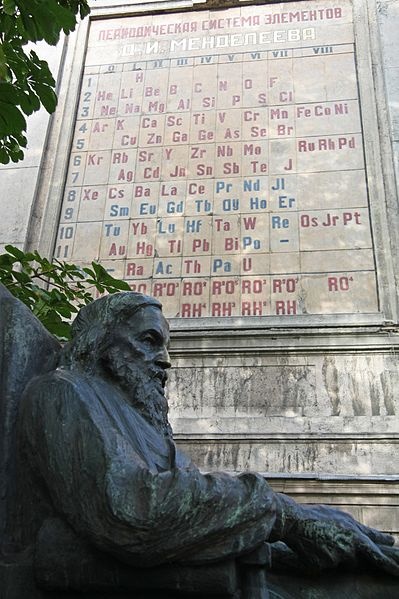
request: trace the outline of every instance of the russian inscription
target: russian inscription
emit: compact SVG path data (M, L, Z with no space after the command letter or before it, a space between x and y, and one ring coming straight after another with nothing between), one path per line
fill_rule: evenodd
M378 310L377 294L356 71L352 8L348 0L324 1L237 7L225 10L92 21L56 247L56 257L83 264L98 258L110 271L128 281L133 290L151 294L162 301L167 317L287 316L305 314L372 313Z

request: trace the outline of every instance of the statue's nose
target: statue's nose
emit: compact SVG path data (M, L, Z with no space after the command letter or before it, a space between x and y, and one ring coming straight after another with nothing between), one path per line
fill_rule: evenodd
M158 353L156 360L156 363L164 369L168 369L171 368L171 362L170 357L168 351L166 347L162 347L164 348Z

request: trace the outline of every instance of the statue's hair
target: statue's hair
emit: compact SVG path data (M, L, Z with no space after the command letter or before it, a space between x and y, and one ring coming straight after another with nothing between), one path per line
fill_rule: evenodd
M72 339L64 347L61 357L61 364L65 366L69 364L79 362L87 368L94 364L112 338L115 331L122 324L127 324L142 307L152 306L162 309L161 303L154 298L137 292L121 292L102 297L83 307L79 312L72 324Z

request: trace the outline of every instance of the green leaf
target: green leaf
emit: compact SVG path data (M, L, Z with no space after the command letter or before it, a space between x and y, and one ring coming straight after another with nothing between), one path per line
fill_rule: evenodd
M90 9L89 5L85 2L82 2L80 6L80 17L83 19L90 14Z
M20 261L24 261L25 257L25 253L16 247L12 245L9 244L5 246L5 250Z
M18 149L19 150L14 150L10 149L9 151L9 155L12 161L12 162L16 163L23 159L24 157L24 153L22 150Z
M91 276L91 277L95 277L95 272L89 268L88 267L84 267L82 270L87 274Z
M30 278L28 274L22 271L19 272L15 270L13 274L17 282L21 284L21 285L25 285L29 284L31 279Z
M14 133L18 134L22 131L26 130L26 121L22 113L19 108L11 104L4 102L0 101L0 112L2 116L7 123L10 133Z
M1 43L0 45L0 79L5 80L7 80L8 71L7 70L6 58L4 52L2 45Z
M19 144L23 147L26 147L27 145L27 140L26 136L22 133L21 134L17 136L19 137L17 139Z
M14 104L18 103L20 93L18 88L7 82L2 81L0 84L0 101Z
M13 264L15 263L15 259L14 259L8 254L4 254L0 255L0 267L1 269L12 270Z
M55 81L52 75L47 62L43 60L42 61L32 49L29 55L30 64L32 72L36 73L40 78L41 82L45 83L54 87L55 85Z
M61 26L65 34L67 34L74 30L76 25L76 20L75 13L69 10L58 3L54 2L49 8L56 21L58 26Z
M24 258L25 262L31 262L35 260L35 257L33 253L31 252L27 252L29 253L24 253Z
M19 104L26 115L29 115L36 111L40 109L40 101L38 96L32 91L26 93L22 91L19 97Z
M69 323L63 321L61 317L53 310L50 310L42 320L43 323L49 331L55 335L60 339L69 339L71 335L71 329Z
M65 305L58 305L57 309L60 315L66 318L71 318L72 314L77 312L77 309L72 305L71 304L67 305L63 304Z
M5 13L0 14L0 23L1 31L3 35L3 39L7 40L16 33L15 15L9 15Z
M0 163L3 164L7 164L10 162L10 158L8 153L6 149L4 147L0 147Z
M131 289L127 282L120 280L115 279L111 276L109 274L109 280L108 277L105 281L105 282L107 286L107 290L111 291L112 289L126 291L131 291Z
M9 15L14 15L14 14L16 10L16 4L14 0L3 0L3 8L5 13Z
M37 27L35 20L30 15L25 12L22 12L17 16L16 21L17 27L21 35L28 40L35 42L39 41L43 39Z
M105 270L103 266L97 262L93 261L91 264L95 273L100 276L105 272Z
M50 86L37 83L34 87L35 91L39 95L40 100L47 112L51 114L55 111L57 104L57 97L54 91Z

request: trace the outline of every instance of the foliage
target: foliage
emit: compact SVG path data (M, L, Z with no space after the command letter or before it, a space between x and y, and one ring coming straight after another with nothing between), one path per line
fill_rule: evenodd
M91 268L87 267L83 268L54 259L52 262L40 256L37 251L26 253L11 245L6 245L6 253L0 255L0 280L10 292L28 306L49 331L61 339L70 339L70 326L68 319L84 305L90 303L94 299L89 289L96 290L101 294L106 292L113 293L122 290L131 290L126 282L115 279L99 264L95 262L91 262ZM48 288L43 287L43 283L50 283Z
M0 163L7 164L11 159L14 163L24 158L23 149L28 144L25 136L26 126L25 115L29 115L38 110L42 104L49 113L54 112L57 102L55 83L47 63L39 58L33 50L27 51L24 47L30 42L37 42L43 40L51 45L57 45L61 31L68 34L75 29L78 15L82 18L89 14L88 0L0 0Z

